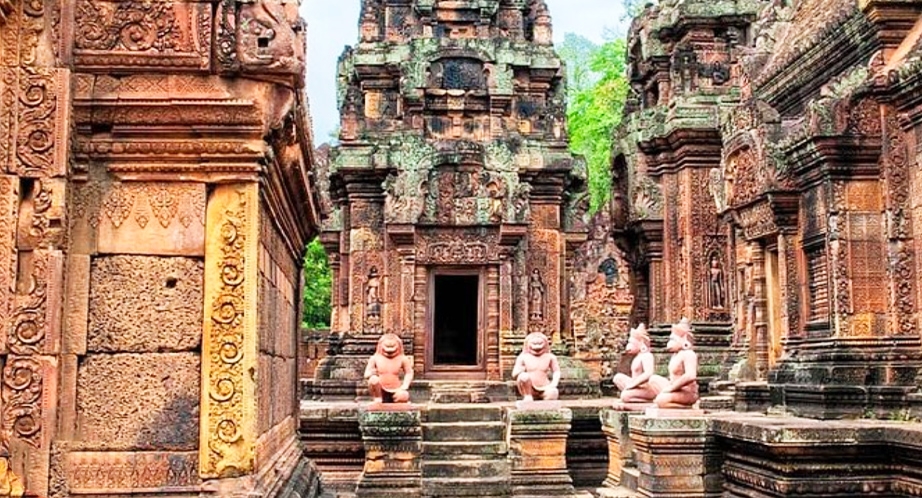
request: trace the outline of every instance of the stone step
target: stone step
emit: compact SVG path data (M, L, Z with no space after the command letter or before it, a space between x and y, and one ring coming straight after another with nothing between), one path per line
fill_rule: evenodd
M502 422L454 422L452 423L427 423L422 426L423 442L443 442L447 441L470 442L476 441L487 442L505 441L506 424Z
M422 476L424 480L432 478L459 479L475 478L479 479L508 476L510 471L510 463L506 460L424 460L421 463Z
M496 406L447 405L442 406L431 406L424 414L424 418L425 422L440 423L467 422L503 422L504 416L504 408Z
M638 492L621 486L614 488L600 488L596 490L596 492L599 498L636 498L640 497Z
M640 472L636 467L624 467L622 470L620 483L621 487L631 490L636 491L638 488L638 483Z
M429 456L435 457L466 458L505 458L508 453L508 445L504 442L479 442L457 441L451 441L447 442L422 442L422 453L425 458Z
M510 487L508 475L503 477L475 478L431 478L423 479L421 496L426 498L433 497L445 498L456 497L510 497Z

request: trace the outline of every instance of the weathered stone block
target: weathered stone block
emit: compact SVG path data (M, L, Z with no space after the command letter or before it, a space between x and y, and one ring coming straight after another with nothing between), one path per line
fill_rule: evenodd
M572 412L569 408L554 408L544 409L509 409L508 417L510 425L509 434L509 454L512 465L511 482L514 496L570 496L575 493L572 480L567 470L566 453L567 437L571 426Z
M363 411L358 415L365 453L365 462L363 472L357 490L358 497L371 497L418 496L421 488L421 476L420 459L422 448L421 416L419 410L408 406L386 411Z
M198 449L199 433L200 355L191 353L90 355L80 364L77 382L77 439L94 444L99 450L141 450L178 451Z
M134 352L187 351L197 349L201 343L203 306L203 263L195 258L135 256L111 256L95 258L92 264L87 348L91 352Z
M623 469L634 465L633 444L630 436L629 415L638 415L643 412L607 409L603 409L599 414L602 425L602 431L605 435L608 443L609 459L608 472L603 484L607 487L618 487L621 482Z
M653 498L710 497L720 496L721 489L720 464L717 449L712 437L709 433L708 420L703 417L681 417L673 415L660 417L642 416L630 417L629 422L631 436L636 452L636 464L639 471L638 490L642 495Z

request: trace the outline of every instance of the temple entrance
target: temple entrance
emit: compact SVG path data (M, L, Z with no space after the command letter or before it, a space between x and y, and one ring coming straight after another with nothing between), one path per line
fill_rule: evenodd
M426 372L435 378L442 372L447 378L465 374L482 375L484 371L484 361L482 333L481 276L479 271L439 270L433 272L430 283L429 330L426 352Z

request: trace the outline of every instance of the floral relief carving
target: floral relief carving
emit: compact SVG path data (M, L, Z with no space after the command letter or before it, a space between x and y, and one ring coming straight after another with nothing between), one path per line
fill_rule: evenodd
M114 184L102 204L103 213L110 220L114 227L118 228L129 218L135 202L136 194L132 189L119 184Z
M110 68L132 66L207 67L210 58L211 36L211 4L195 2L176 2L169 0L77 0L75 11L74 54L78 65Z
M9 171L26 177L55 176L63 174L65 166L65 147L55 146L67 142L68 130L62 119L68 108L57 105L61 95L66 95L69 82L64 72L54 69L3 69L0 84L0 101L8 111L0 121L0 159L6 164Z
M2 398L3 404L3 415L2 420L3 430L12 435L25 441L35 447L40 447L42 427L42 414L43 370L40 361L32 357L10 356L7 360L3 370Z
M162 186L154 186L147 191L148 199L154 215L163 227L167 228L175 217L178 211L178 199L169 189Z
M247 450L247 445L253 444L246 407L248 393L252 393L253 386L247 372L248 366L255 366L255 359L250 352L252 339L246 335L256 333L251 323L255 294L256 279L248 277L255 240L251 240L251 231L258 218L254 187L228 188L217 193L211 201L215 206L209 206L209 218L217 228L218 240L210 245L206 253L206 324L203 357L205 363L203 381L207 386L207 401L203 399L203 422L206 426L207 440L202 442L201 466L203 476L219 476L229 472L244 472L253 465L251 452Z
M82 0L77 3L77 28L75 45L78 49L101 50L121 49L131 51L144 51L152 49L161 51L179 48L179 34L172 2L164 0L126 1L116 3Z

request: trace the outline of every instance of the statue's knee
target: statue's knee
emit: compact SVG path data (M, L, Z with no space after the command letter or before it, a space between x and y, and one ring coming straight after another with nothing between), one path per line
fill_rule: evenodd
M380 378L376 375L369 377L368 382L369 386L378 387L381 383Z
M528 373L522 373L516 378L517 382L522 383L530 383L531 381L530 377Z
M404 390L397 390L393 395L394 402L399 403L405 403L409 401L409 392Z

